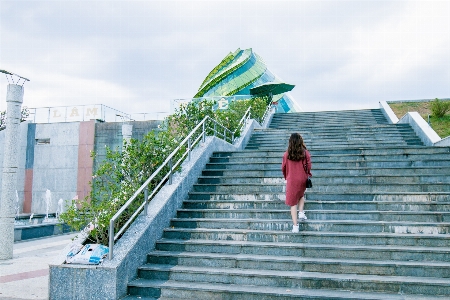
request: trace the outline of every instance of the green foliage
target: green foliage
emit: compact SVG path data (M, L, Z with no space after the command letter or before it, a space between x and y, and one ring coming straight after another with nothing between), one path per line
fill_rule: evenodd
M433 101L431 101L430 106L433 116L440 118L444 116L450 109L450 101L441 101L437 98Z
M260 122L266 109L266 98L253 98L245 101L235 101L229 105L229 109L222 111L213 111L214 101L191 102L182 106L163 121L162 130L150 131L141 141L133 139L125 146L123 151L107 149L106 158L95 172L90 183L91 187L90 195L84 199L72 200L70 207L60 215L60 219L74 229L78 231L88 226L90 230L89 237L90 242L108 245L108 239L109 221L114 215L132 196L166 159L199 122L207 115L218 120L223 125L233 131L237 128L243 115L250 105L252 117ZM140 193L132 204L115 223L115 233L121 228L144 201L143 193ZM149 187L151 192L169 171L166 166L158 177L153 180ZM173 159L174 163L179 160L186 149L185 145ZM236 137L241 133L237 129Z
M6 111L2 111L1 113L0 111L0 131L5 129L6 127ZM29 111L27 107L23 107L21 111L21 117L20 122L22 122L26 120L26 119L29 115Z
M412 112L416 111L421 115L423 119L428 120L428 116L430 116L430 124L433 129L440 137L445 137L450 136L450 115L445 115L439 118L432 115L431 106L432 101L428 101L424 102L409 102L389 103L389 105L392 109L398 118L400 118L408 112Z

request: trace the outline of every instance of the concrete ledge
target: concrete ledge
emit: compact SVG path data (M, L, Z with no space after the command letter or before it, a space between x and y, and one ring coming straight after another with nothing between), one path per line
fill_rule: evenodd
M382 112L389 122L391 124L396 124L399 120L389 105L386 101L380 101L379 103Z
M384 101L379 101L382 112L391 124L402 123L409 123L416 133L420 138L425 145L430 146L436 146L445 147L450 146L450 136L443 139L442 140L439 136L420 115L419 113L415 112L409 112L399 120L394 113L388 103L409 102L427 102L432 100L408 100L403 101L392 101L388 102Z
M447 137L435 143L434 142L434 146L442 147L446 147L450 146L450 136Z
M433 145L441 140L441 139L437 134L421 116L418 112L409 112L399 120L399 124L405 123L409 123L416 133L420 138L425 145L430 146L435 146Z
M249 141L252 133L254 129L260 129L261 125L255 120L251 119L247 121L246 126L243 131L241 137L238 138L234 144L236 150L242 150L245 148Z
M201 173L213 152L218 151L236 151L240 147L244 147L245 142L252 133L251 127L257 125L253 122L248 122L241 138L242 142L238 146L232 145L216 137L207 137L205 143L200 143L191 154L191 160L183 163L181 172L174 174L172 185L165 185L149 204L147 217L141 214L114 246L114 258L110 260L105 259L102 264L94 266L64 264L64 252L60 257L56 258L54 263L50 264L49 285L49 299L117 299L127 295L127 283L137 276L137 268L145 263L147 254L155 248L156 241L162 237L163 230L170 225L170 221L176 214ZM86 237L82 234L79 238L80 242Z
M14 242L31 239L46 237L57 235L65 234L72 231L69 226L63 223L55 222L57 223L43 223L38 225L20 226L15 226L14 231Z
M274 114L275 114L276 110L276 106L272 106L270 109L270 110L263 123L261 126L261 127L265 129L268 128L269 124L270 124Z

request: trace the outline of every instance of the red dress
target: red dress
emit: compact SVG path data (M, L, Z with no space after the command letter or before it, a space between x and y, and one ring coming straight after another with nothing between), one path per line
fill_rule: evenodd
M308 174L305 171L303 165L305 164L305 160L295 161L289 160L287 157L289 153L285 152L282 163L282 171L285 179L287 180L286 185L286 199L285 203L289 206L293 206L297 205L299 201L304 195L306 188L306 182L308 175L312 177L311 170L311 157L309 151L305 150L305 156Z

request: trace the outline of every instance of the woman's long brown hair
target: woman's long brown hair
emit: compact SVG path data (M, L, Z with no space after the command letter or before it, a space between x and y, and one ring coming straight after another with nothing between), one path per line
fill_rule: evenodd
M305 157L305 150L307 149L304 143L302 136L298 133L294 133L290 135L288 150L288 154L287 158L290 160L295 161L299 161L304 159Z

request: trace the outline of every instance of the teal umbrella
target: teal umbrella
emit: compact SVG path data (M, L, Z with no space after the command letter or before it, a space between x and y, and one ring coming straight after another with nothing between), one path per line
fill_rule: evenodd
M268 95L270 94L275 95L291 91L295 86L290 84L278 82L268 82L255 87L254 87L250 89L250 94L253 95Z
M268 95L269 97L269 103L273 102L272 101L272 96L275 95L291 91L295 86L290 84L279 82L268 82L255 87L254 87L250 89L250 94L253 95Z

